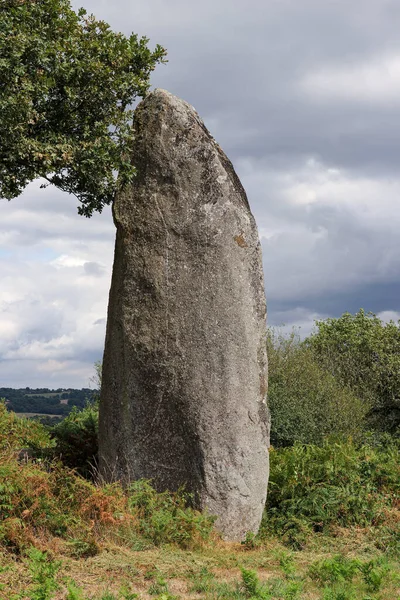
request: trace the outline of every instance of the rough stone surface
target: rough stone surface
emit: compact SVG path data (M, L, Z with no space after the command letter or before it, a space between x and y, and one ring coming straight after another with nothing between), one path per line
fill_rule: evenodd
M218 517L216 524L225 539L241 540L248 531L257 531L266 497L268 474L269 421L267 407L266 309L260 245L255 222L242 186L229 161L192 107L164 90L155 90L137 107L135 119L136 141L132 159L138 170L134 183L116 198L113 217L117 228L114 269L110 294L100 409L100 471L106 480L121 480L125 483L140 478L150 478L158 490L174 490L183 485L194 494L196 504Z

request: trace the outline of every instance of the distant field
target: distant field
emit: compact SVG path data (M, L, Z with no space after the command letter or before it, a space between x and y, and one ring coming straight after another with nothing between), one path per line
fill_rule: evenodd
M15 412L16 415L20 417L24 417L29 418L36 416L40 416L54 418L59 418L63 415L56 414L38 413L19 412Z
M49 392L47 393L37 393L25 394L26 397L59 397L61 393L59 392Z

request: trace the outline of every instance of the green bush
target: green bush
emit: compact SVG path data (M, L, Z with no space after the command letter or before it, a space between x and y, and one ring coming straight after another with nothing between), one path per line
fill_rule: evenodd
M363 429L367 407L350 390L342 385L329 373L318 364L312 351L303 344L296 332L284 335L275 330L270 330L267 338L268 342L269 378L268 398L271 415L271 444L278 447L291 445L297 442L319 444L327 434L347 435L359 435Z
M98 408L96 404L89 404L83 409L79 409L75 407L68 416L51 430L51 434L55 444L54 452L54 456L61 460L65 466L76 469L78 473L88 478L92 478L96 470L98 451Z
M292 547L302 547L307 537L307 531L324 531L331 525L349 526L356 525L372 526L380 524L384 519L385 512L394 506L400 497L400 482L399 443L387 438L384 443L365 443L358 445L351 440L341 441L332 438L324 440L322 446L296 444L290 448L279 449L271 452L271 464L269 488L266 511L263 522L263 533L270 531L278 534Z
M30 600L52 600L54 593L59 587L55 577L61 565L60 561L54 561L46 552L42 552L35 548L31 548L28 553L29 559L29 567L33 582L33 586L30 592Z
M316 322L316 331L306 340L306 344L312 351L317 361L326 371L330 372L341 385L349 386L362 401L368 410L369 426L392 433L399 431L400 421L400 321L385 323L372 313L361 309L354 315L345 312L340 318Z
M43 449L52 447L54 444L51 440L47 429L39 423L19 416L14 413L7 410L4 400L0 399L0 453L9 453L15 452L27 447L39 451Z
M241 571L242 580L242 584L245 595L249 598L255 598L259 596L261 587L256 571L248 569L242 568Z

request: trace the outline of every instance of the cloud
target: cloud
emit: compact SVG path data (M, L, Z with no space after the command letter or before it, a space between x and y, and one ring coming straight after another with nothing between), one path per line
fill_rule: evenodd
M74 201L70 197L50 188L38 191L38 183L29 186L21 198L3 205L0 235L7 248L7 254L0 254L0 274L2 285L0 296L0 387L15 385L30 385L63 387L73 385L86 386L93 373L93 363L101 358L104 343L105 323L115 233L109 209L89 220L77 215Z
M377 314L377 315L384 323L388 323L392 321L396 323L400 322L400 311L383 311Z
M85 262L83 265L85 273L90 276L97 277L102 277L105 272L105 267L99 263L95 262Z
M305 76L302 83L305 92L313 103L327 100L330 104L333 100L345 103L354 103L358 105L376 105L383 108L392 106L400 107L400 54L388 55L390 56L377 57L361 62L355 62L326 67L310 73Z
M358 177L353 173L322 164L314 159L308 159L299 167L286 172L270 170L264 162L245 161L238 164L238 169L250 197L259 227L262 240L267 297L274 308L282 302L294 308L301 302L314 312L322 312L319 305L329 297L348 296L349 292L375 285L379 293L379 286L394 284L400 281L400 257L398 251L398 233L400 225L400 210L398 200L400 193L400 180L390 180L373 178L366 175ZM362 305L377 310L376 298L370 301L367 296ZM382 293L381 304L386 299Z
M328 315L318 313L309 310L303 307L297 307L286 311L285 310L273 312L273 318L269 320L269 326L273 329L277 329L284 334L288 334L294 331L299 334L302 339L310 335L314 329L316 320L324 320Z

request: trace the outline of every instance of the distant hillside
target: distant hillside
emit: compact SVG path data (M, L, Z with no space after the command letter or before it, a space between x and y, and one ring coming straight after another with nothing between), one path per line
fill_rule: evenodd
M34 389L28 387L19 389L9 388L0 388L0 398L5 398L7 408L17 413L39 414L50 415L65 416L71 411L73 406L84 407L88 401L93 401L99 392L90 388L74 389L70 388L66 389L58 389L54 390L46 388L38 388Z

